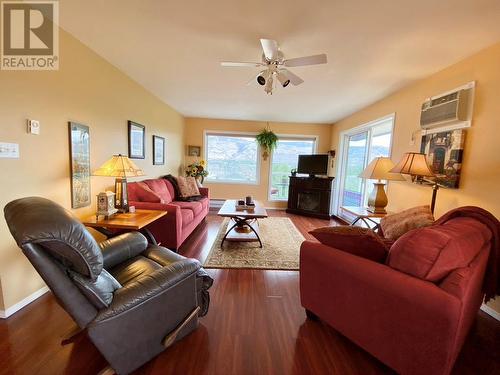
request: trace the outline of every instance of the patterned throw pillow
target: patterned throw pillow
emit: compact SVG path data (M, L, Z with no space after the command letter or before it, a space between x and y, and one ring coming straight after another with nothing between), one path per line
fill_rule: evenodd
M332 227L327 227L317 228L309 232L312 235L321 243L345 252L378 262L382 262L385 260L388 250L381 238L370 229L354 226L336 226Z
M434 222L434 218L429 206L425 205L426 206L419 206L405 210L401 212L393 214L390 214L381 219L380 224L384 237L391 240L396 240L404 234L411 230L432 225Z
M196 180L194 177L184 177L180 176L176 178L179 189L180 196L183 198L186 198L194 196L199 196L200 194Z

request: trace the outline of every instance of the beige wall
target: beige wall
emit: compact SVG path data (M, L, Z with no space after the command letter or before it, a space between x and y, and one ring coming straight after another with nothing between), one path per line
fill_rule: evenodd
M339 136L342 131L370 121L391 113L396 112L392 158L396 163L406 151L419 151L420 140L413 147L409 143L412 132L419 129L420 106L426 98L454 88L471 81L476 81L476 92L472 128L467 130L461 179L459 189L440 189L437 198L436 212L438 216L455 207L466 205L476 205L491 211L496 217L500 217L500 200L498 196L500 181L500 59L500 43L478 53L382 100L334 124L332 134L332 148L338 148ZM431 189L405 182L390 182L388 189L389 210L398 211L415 205L430 203ZM500 299L497 299L495 309L500 312Z
M60 70L51 72L16 72L0 71L0 141L19 143L21 159L0 159L1 180L0 187L0 207L16 198L34 195L43 196L54 200L67 208L71 208L69 170L68 121L76 121L90 126L91 142L91 168L95 169L114 154L119 153L127 154L127 120L133 120L146 126L146 159L135 161L150 178L167 173L177 173L183 161L183 136L184 120L182 116L65 32L60 32ZM0 276L2 295L0 309L6 309L41 288L44 284L12 239L2 215L0 219ZM152 134L167 138L166 166L152 166ZM92 196L114 183L112 178L92 177ZM26 133L26 118L35 119L41 121L41 134L37 136ZM91 206L73 211L79 218L95 211L95 197Z
M231 199L242 198L249 195L262 202L267 207L286 207L286 202L268 201L269 174L270 157L265 162L261 156L260 163L260 181L259 185L210 183L206 182L204 185L210 188L211 197L217 199ZM204 131L231 131L255 133L259 133L262 129L266 127L266 122L252 121L224 120L195 118L186 118L185 139L186 145L197 145L202 147L202 158L204 155ZM318 136L317 153L324 153L330 150L331 126L322 124L276 123L278 122L271 122L269 127L278 135L299 135ZM187 164L197 159L195 158L186 156L186 162Z

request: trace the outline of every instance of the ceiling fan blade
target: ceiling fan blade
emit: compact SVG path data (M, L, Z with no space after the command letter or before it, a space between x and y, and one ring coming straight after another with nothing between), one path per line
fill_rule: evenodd
M288 59L283 62L283 65L289 67L303 66L310 65L323 64L327 63L327 55L325 54L318 54L320 55L315 55L303 57Z
M305 81L298 76L290 71L286 69L283 69L279 71L281 72L291 81L289 82L295 86L297 86L303 83Z
M277 59L278 55L278 45L277 41L269 39L260 39L260 40L264 54L266 58L267 59L271 61Z
M263 63L253 62L232 62L224 61L220 63L222 65L220 66L231 67L259 67L264 65Z

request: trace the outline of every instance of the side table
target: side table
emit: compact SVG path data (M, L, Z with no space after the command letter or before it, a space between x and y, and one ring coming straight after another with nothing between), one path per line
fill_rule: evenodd
M149 243L157 245L157 242L152 234L146 226L166 215L168 211L153 210L137 209L134 213L117 213L106 219L106 218L100 220L94 215L87 218L82 221L85 226L94 228L94 229L108 237L112 237L116 235L116 230L125 231L140 231L147 239Z
M375 231L379 228L380 224L379 222L374 220L374 218L381 218L385 217L388 213L375 213L368 211L365 207L347 206L341 206L341 210L346 212L355 217L355 219L351 222L351 226L355 225L358 221L362 221L367 227Z

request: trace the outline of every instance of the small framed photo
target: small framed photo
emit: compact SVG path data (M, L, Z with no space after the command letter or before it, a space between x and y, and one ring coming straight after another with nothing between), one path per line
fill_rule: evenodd
M164 165L165 163L165 138L159 136L153 135L153 165Z
M188 156L200 157L201 155L201 147L199 146L195 146L189 145L188 148Z
M129 158L134 159L145 159L145 126L139 124L132 121L128 121L128 148Z

